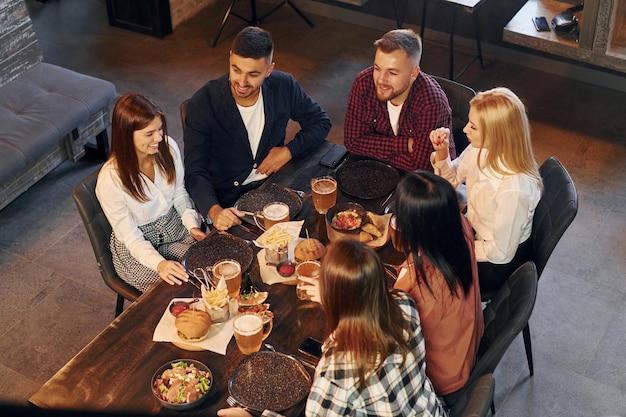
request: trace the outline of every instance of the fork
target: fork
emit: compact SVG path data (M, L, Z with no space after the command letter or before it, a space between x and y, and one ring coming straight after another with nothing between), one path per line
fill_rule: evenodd
M260 414L255 411L243 406L236 401L231 395L229 395L226 401L229 406L234 407L238 407L242 408L252 415L256 417L261 417L261 414Z

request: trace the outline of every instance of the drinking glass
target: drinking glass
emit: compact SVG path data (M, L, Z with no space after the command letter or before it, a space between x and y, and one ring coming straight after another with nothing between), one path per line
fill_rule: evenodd
M311 179L310 184L314 206L317 212L321 214L326 214L327 211L336 204L337 194L337 183L335 179L329 176L324 176Z
M273 327L273 323L272 319L255 312L243 312L236 315L233 320L233 326L234 336L238 347L242 353L247 355L251 353L259 351L262 343L269 335Z
M399 230L397 226L397 219L395 215L393 215L390 220L389 227L389 231L391 238L392 244L395 250L399 252L403 252L401 241L401 235Z
M217 284L222 277L225 281L229 297L234 298L239 295L241 287L242 275L242 271L240 263L236 260L232 259L223 259L214 264L212 271L216 284Z
M290 212L289 207L286 203L280 202L273 202L266 204L261 212L255 212L254 220L257 226L264 231L268 230L270 228L274 225L278 223L285 222L289 221L290 216ZM256 218L263 218L263 225L260 224Z
M310 284L303 282L298 278L303 277L319 279L320 267L320 262L315 260L309 260L311 261L300 262L296 267L295 271L298 282L296 286L296 291L297 297L301 300L309 300L312 298L307 294L306 287L311 285Z

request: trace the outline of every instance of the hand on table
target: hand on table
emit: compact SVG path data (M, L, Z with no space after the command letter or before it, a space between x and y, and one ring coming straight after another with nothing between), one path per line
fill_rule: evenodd
M227 408L218 410L217 415L220 417L251 417L252 415L244 409L243 408L235 407L230 407L232 408Z
M188 282L188 275L185 270L183 266L178 262L170 260L163 260L158 264L157 269L159 277L169 284L172 285L180 285L184 282Z
M292 157L290 150L285 146L280 147L275 147L270 150L268 154L265 158L257 168L255 172L258 174L270 175L277 171L288 162Z
M227 208L223 208L218 205L214 205L209 211L209 216L214 226L219 230L226 230L235 225L241 224L242 222L239 217L245 216L243 213L233 207Z

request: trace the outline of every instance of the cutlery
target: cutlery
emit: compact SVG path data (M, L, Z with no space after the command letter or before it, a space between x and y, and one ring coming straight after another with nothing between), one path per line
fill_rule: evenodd
M245 407L238 403L233 397L229 395L226 401L229 406L234 407L238 407L242 408L252 415L256 417L260 417L262 415L257 412L247 407Z
M395 190L393 190L385 199L380 205L380 207L384 207L390 200L395 193Z

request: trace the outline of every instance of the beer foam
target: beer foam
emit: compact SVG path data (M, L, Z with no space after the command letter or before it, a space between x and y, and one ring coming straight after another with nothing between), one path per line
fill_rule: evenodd
M274 219L280 219L286 216L288 216L289 212L289 207L287 206L277 204L273 204L265 207L263 212L265 216Z
M260 326L262 326L262 320L259 316L252 314L247 314L236 318L235 325L237 329L237 333L248 336L257 333Z
M226 276L228 277L236 275L239 273L239 269L237 265L231 262L225 262L218 265L217 272L220 276Z
M314 191L320 194L329 194L335 191L336 186L332 181L328 180L320 180L314 183Z

